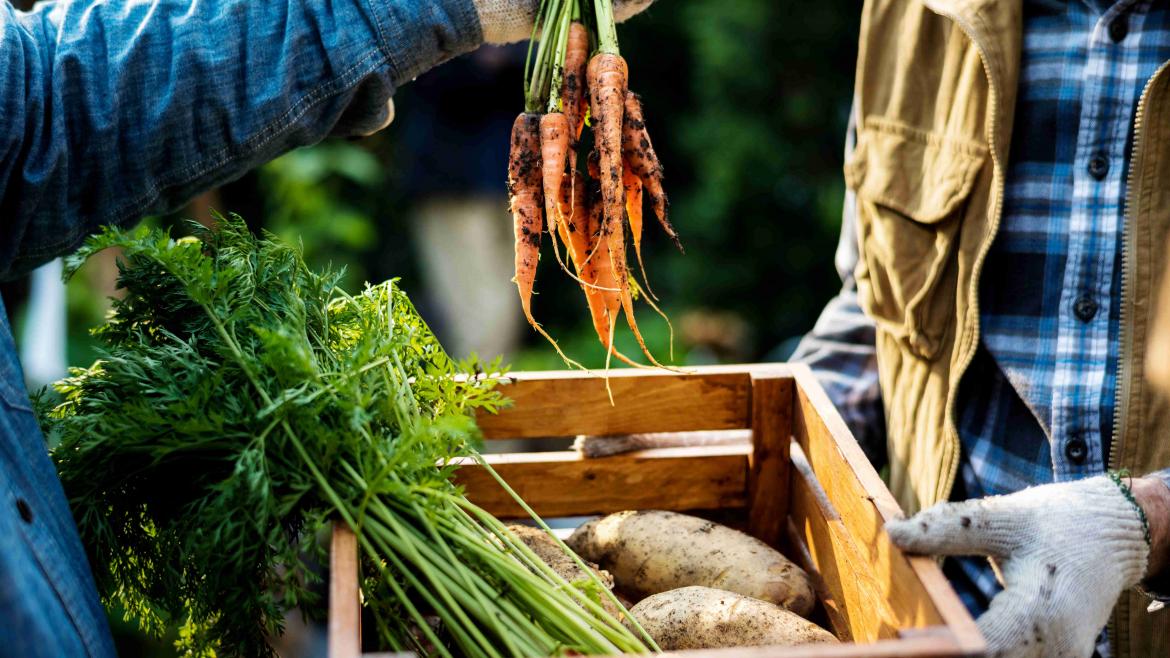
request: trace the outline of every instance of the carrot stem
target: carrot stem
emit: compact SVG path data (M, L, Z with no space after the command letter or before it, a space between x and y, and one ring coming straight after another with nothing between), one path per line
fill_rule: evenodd
M612 0L594 0L596 20L596 30L598 41L598 52L616 55L620 54L619 50Z

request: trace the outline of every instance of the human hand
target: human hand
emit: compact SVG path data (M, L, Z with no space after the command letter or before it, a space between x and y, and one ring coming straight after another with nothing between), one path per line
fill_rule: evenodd
M990 557L1006 589L995 597L978 622L992 656L1021 657L1090 656L1121 592L1137 584L1145 576L1151 553L1139 509L1108 476L1100 476L1079 481L1033 487L1011 495L936 505L905 520L890 521L886 528L895 544L911 552L938 555L984 555ZM1157 509L1155 556L1164 557L1166 499L1170 499L1170 489L1156 480L1133 480L1133 493L1148 513Z
M480 19L485 43L498 44L510 43L528 39L531 35L539 0L473 0ZM616 21L620 23L644 10L652 4L655 0L613 0L614 16Z

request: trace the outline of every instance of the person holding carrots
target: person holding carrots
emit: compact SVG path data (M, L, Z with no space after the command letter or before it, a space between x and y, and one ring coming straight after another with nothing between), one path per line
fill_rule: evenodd
M1170 583L1170 297L1155 303L1158 280L1165 278L1170 230L1170 138L1161 133L1170 120L1170 6L1139 0L1014 0L999 2L869 0L864 4L853 112L845 166L848 195L837 264L845 284L793 357L810 364L870 454L888 468L890 488L911 517L888 525L893 541L912 552L950 556L943 568L969 606L995 656L1170 656L1170 611L1163 610ZM1160 391L1146 375L1157 373Z
M365 135L384 128L393 117L392 93L420 73L481 44L519 41L531 35L536 0L337 0L329 3L234 0L65 0L41 4L26 13L0 2L0 254L0 277L13 278L73 249L103 225L133 223L141 217L182 207L188 200L289 150L333 136ZM0 657L114 656L110 633L76 529L29 402L6 314L0 311ZM614 12L622 20L644 9L652 0L618 0Z

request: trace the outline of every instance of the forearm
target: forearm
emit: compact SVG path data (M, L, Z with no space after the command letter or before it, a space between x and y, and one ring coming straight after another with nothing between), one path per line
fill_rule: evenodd
M387 101L397 86L451 56L475 47L483 39L471 0L338 0L330 3L238 0L126 0L106 3L83 1L44 4L32 13L19 13L6 4L0 5L0 175L0 213L6 218L0 233L0 278L7 278L73 248L99 225L123 223L176 207L203 190L229 180L282 153L333 134L367 133L385 121Z
M1132 480L1131 488L1137 502L1144 512L1149 526L1151 544L1147 567L1147 578L1165 578L1170 562L1170 487L1167 483L1170 478L1170 471L1165 471L1160 473Z

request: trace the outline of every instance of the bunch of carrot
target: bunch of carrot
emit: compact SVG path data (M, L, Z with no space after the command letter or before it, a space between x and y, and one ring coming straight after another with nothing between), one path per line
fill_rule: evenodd
M628 68L618 49L612 0L542 0L529 51L525 89L525 111L517 117L512 128L508 186L515 231L515 279L528 323L553 344L568 364L580 365L565 355L532 315L531 304L543 230L547 227L558 264L581 284L596 333L608 353L631 365L641 366L615 349L613 341L618 319L622 314L646 357L654 364L662 366L647 348L637 324L633 302L642 298L665 319L647 282L642 257L643 194L647 194L659 223L681 251L681 243L667 215L668 203L663 187L663 170L646 129L639 97L628 89ZM632 239L644 286L633 277L627 262L627 232ZM593 150L587 155L580 150L584 126L592 126ZM574 270L570 271L561 256L562 245ZM587 164L579 171L579 153Z

